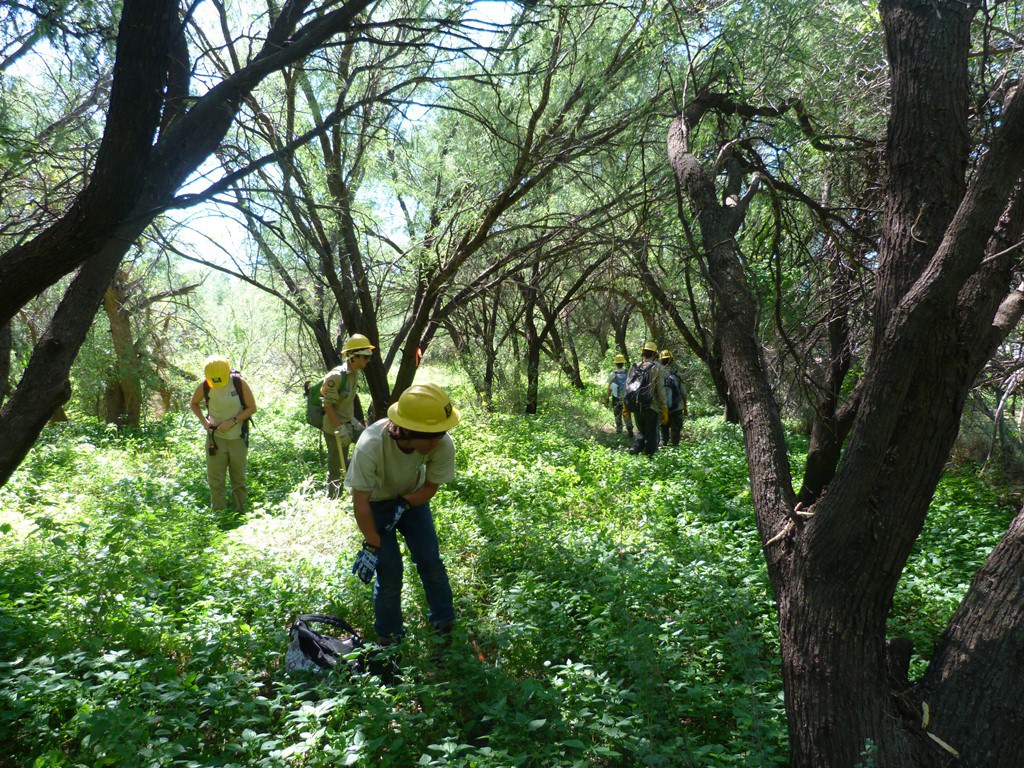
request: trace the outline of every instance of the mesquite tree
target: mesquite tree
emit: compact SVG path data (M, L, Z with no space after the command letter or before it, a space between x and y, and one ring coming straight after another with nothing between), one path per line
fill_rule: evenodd
M1024 312L1024 293L1015 287L1024 214L1020 189L1024 167L1024 87L991 91L996 118L984 134L971 124L985 113L969 109L968 61L976 2L889 0L880 6L888 53L890 97L883 186L884 218L878 246L872 341L847 427L832 423L807 460L820 462L798 497L792 479L783 426L758 339L754 299L728 205L723 202L709 163L694 152L695 131L721 102L709 91L695 93L669 128L668 156L697 221L715 300L714 324L725 376L743 428L758 529L778 605L784 686L794 767L854 766L869 747L877 751L876 764L901 767L950 765L958 753L960 766L1010 766L1024 761L1024 666L1024 513L1019 515L982 567L937 646L922 680L907 680L908 643L886 638L886 623L901 572L924 523L932 495L956 437L963 406L977 375ZM971 136L985 135L980 147L971 145Z
M157 216L171 205L188 205L174 197L188 178L221 143L247 94L270 73L297 63L351 25L355 18L370 5L369 0L316 4L301 0L285 3L272 17L268 14L266 36L255 42L244 66L212 84L205 82L202 94L191 94L191 54L185 17L174 0L125 0L121 14L103 136L81 191L46 229L0 253L0 327L4 327L26 303L65 276L76 273L15 390L0 411L0 431L6 436L0 451L0 483L5 481L27 452L51 413L69 398L68 372L109 285L127 250Z

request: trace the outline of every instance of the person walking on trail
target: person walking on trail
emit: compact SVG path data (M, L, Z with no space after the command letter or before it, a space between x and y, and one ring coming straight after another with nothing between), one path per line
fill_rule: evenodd
M666 349L660 353L660 360L663 370L666 400L668 411L668 423L661 424L661 445L679 445L681 438L681 434L683 419L688 416L686 390L678 372L674 367L674 356L670 350Z
M342 345L343 362L329 372L323 381L320 391L324 413L322 427L327 448L328 464L328 496L333 499L339 498L348 457L349 447L363 429L363 424L355 417L355 404L359 374L370 362L375 347L364 334L355 334Z
M248 445L248 421L257 410L254 397L248 384L237 371L233 371L227 358L213 355L204 363L204 378L191 397L190 408L203 425L206 432L206 453L207 475L211 496L211 507L214 512L223 510L227 507L226 480L230 476L233 511L240 514L244 512L247 499L246 472Z
M657 359L658 355L657 346L652 342L646 342L642 348L640 361L632 365L627 376L625 403L625 411L632 414L636 428L636 435L633 445L629 448L630 453L653 455L659 447L659 424L666 424L668 420L668 410L666 405L663 370Z
M441 485L454 479L455 470L455 447L448 433L461 419L444 390L434 384L411 385L389 409L387 417L369 426L358 439L344 484L351 490L355 519L365 541L351 571L367 585L377 576L373 591L375 630L382 645L399 641L405 633L401 603L403 563L397 535L401 533L418 573L428 603L428 621L442 637L451 632L455 616L451 586L440 552L430 502Z
M615 369L609 375L604 403L606 407L611 406L614 416L617 434L622 435L624 423L627 434L631 440L634 436L633 421L627 410L624 416L623 409L627 372L625 368L626 359L624 355L618 354L614 357Z

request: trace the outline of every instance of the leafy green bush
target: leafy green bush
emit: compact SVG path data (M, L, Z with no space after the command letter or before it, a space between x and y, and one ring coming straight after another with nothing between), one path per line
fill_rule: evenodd
M756 536L739 431L715 418L688 422L688 440L649 459L629 455L607 430L598 391L562 392L559 406L532 418L478 412L470 404L456 432L458 478L440 491L433 505L460 618L450 647L440 649L424 620L426 608L416 578L407 578L404 597L409 635L401 649L402 679L386 686L375 676L285 675L281 662L291 618L301 612L339 613L358 627L372 627L371 591L348 573L360 538L347 505L326 499L316 432L304 426L295 406L261 409L250 452L251 512L242 520L217 519L209 511L201 444L191 419L169 419L128 438L97 425L51 427L0 496L0 749L11 765L60 766L519 766L783 766L787 759L774 609ZM894 626L927 648L1007 518L999 497L974 476L964 473L946 477L897 602Z

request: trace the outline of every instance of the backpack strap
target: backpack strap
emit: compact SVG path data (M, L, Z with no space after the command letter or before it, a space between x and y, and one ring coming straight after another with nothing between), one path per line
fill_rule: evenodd
M340 628L356 638L360 638L359 633L350 625L342 619L328 615L320 614L306 614L297 616L294 623L303 622L303 624L316 623L326 624Z
M243 392L241 373L232 369L230 376L240 403L244 411L247 407ZM209 411L209 399L210 387L209 383L204 376L203 383L203 393L207 411Z
M330 370L321 381L321 391L323 387L323 383L336 371L340 374L341 378L340 385L340 389L344 389L347 384L348 372L340 365Z
M231 371L231 379L238 397L241 406L244 411L247 407L243 392L241 372L235 371Z

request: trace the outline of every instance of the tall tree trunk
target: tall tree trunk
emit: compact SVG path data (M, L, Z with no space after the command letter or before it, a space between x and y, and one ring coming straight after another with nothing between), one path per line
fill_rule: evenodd
M716 202L714 181L688 149L688 132L702 116L696 99L669 132L669 153L676 175L694 205L708 252L709 277L718 305L714 320L727 380L741 417L758 527L778 605L785 695L793 768L840 768L866 762L870 750L876 765L922 768L952 764L948 743L960 753L960 766L997 766L1021 764L1024 669L1011 661L1023 651L1021 520L1017 520L972 585L919 687L906 680L907 644L886 641L886 626L898 580L918 535L953 442L968 391L988 357L1021 316L1021 294L1006 295L1012 273L1009 255L993 238L1024 167L1024 92L1019 89L1008 99L989 146L964 195L968 42L975 6L942 0L930 4L893 0L881 5L889 50L892 87L885 226L879 258L875 338L855 418L832 480L808 510L796 507L779 413L768 384L738 247L727 227L728 212ZM930 719L923 718L923 703L930 703Z
M611 320L614 333L614 344L617 351L625 356L627 360L631 358L630 352L627 347L627 335L631 312L628 306L622 312L612 314Z
M537 300L539 277L539 262L534 262L532 269L530 282L522 288L524 296L524 308L523 313L525 337L526 341L527 387L525 413L529 415L537 415L539 400L539 374L542 339L536 325L535 315Z
M141 406L142 396L139 351L133 336L130 317L125 307L124 279L119 271L104 293L103 306L109 322L112 341L116 359L115 378L107 382L104 400L106 407L105 420L120 427L127 426L138 427L141 419Z

